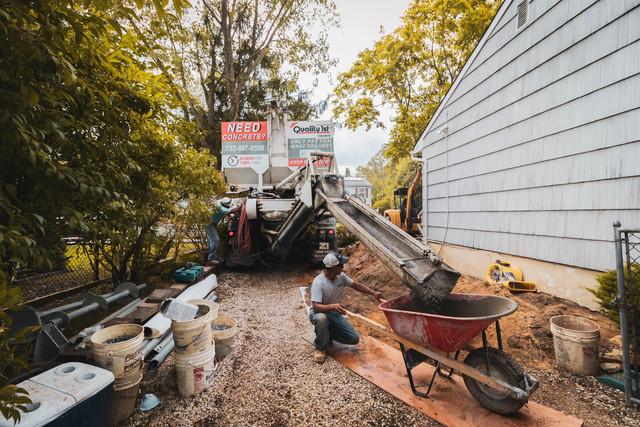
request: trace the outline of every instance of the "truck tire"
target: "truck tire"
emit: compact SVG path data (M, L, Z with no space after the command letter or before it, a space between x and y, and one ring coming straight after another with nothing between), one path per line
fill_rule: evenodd
M516 412L526 403L527 399L519 400L514 398L509 395L499 392L476 380L463 374L464 381L467 388L474 398L484 407L490 411L505 415L512 414ZM513 357L504 352L494 348L488 348L488 355L490 366L491 377L499 379L511 385L524 389L524 372L521 366L517 363ZM480 348L471 351L465 359L464 363L469 366L476 369L486 375L486 361L484 349Z

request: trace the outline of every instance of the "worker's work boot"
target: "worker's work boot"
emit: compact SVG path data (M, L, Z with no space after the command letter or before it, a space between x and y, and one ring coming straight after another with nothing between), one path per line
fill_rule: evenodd
M316 350L313 357L315 362L321 364L325 362L326 356L326 352L321 350Z

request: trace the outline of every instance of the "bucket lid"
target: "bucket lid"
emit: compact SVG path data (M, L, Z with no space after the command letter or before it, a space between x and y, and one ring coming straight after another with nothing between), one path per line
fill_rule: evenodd
M160 399L155 395L151 393L148 393L143 396L141 400L140 409L141 411L146 412L160 405Z

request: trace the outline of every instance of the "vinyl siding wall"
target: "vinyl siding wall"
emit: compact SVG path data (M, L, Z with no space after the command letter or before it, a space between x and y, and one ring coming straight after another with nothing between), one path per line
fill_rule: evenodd
M421 140L426 166L426 224L428 238L468 247L488 250L597 270L613 268L612 222L619 219L625 227L640 227L640 0L536 0L529 2L529 23L518 31L516 12L518 0L514 0L508 6L456 86L450 93Z

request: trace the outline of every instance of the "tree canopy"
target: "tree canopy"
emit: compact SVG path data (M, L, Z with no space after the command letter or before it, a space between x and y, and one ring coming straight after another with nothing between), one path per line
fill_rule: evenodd
M343 119L346 126L352 130L364 125L366 129L385 126L380 117L380 107L387 106L394 110L389 140L382 155L393 163L407 156L443 97L488 26L500 3L494 0L413 0L403 15L401 26L392 32L384 35L370 48L362 51L350 69L339 75L337 85L334 91L335 101L333 112L336 117Z
M312 118L326 106L326 101L314 106L310 101L310 88L299 88L298 79L302 71L318 75L327 71L336 62L330 57L325 29L338 23L333 0L242 0L230 2L226 0L204 0L189 9L189 13L163 20L149 19L136 26L140 37L161 49L153 56L159 67L175 77L172 81L175 90L183 100L183 114L199 125L203 131L200 146L207 147L220 160L220 121L251 120L262 119L266 107L273 99L292 113L292 117L303 120Z
M0 267L0 410L5 417L18 418L18 407L27 402L20 390L9 384L5 373L25 364L11 344L25 339L24 331L12 332L9 312L20 304L20 289L11 285L16 271L25 269L45 271L65 268L66 255L62 237L75 235L111 274L114 284L129 278L143 280L148 268L180 243L177 229L193 238L210 219L210 201L225 188L219 169L220 121L259 119L271 99L281 102L299 118L308 119L324 106L310 103L309 88L301 89L296 82L301 72L324 73L332 64L323 28L337 22L332 0L205 0L191 4L186 0L45 0L0 0ZM172 228L173 232L156 232L161 228ZM311 26L322 31L311 34Z

